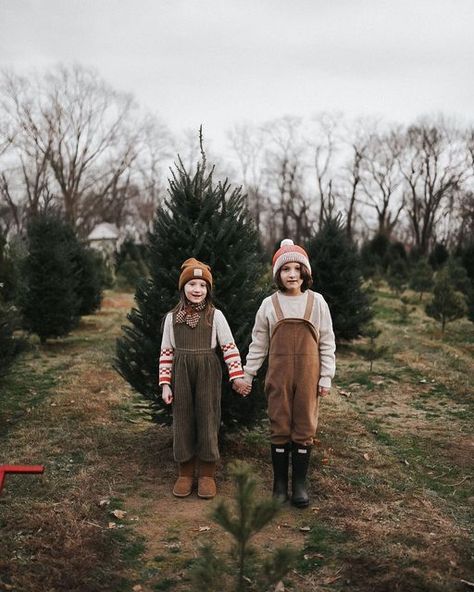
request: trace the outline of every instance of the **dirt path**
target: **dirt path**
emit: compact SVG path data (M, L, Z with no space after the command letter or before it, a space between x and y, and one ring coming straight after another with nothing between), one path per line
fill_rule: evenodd
M110 294L99 314L85 319L70 338L27 352L9 387L34 389L48 370L54 377L54 384L44 388L43 396L16 416L1 444L4 462L45 462L47 470L41 481L12 479L0 500L0 524L4 532L0 540L0 590L47 591L121 591L190 590L189 571L201 543L212 542L222 554L229 548L230 538L209 518L214 502L199 500L195 494L181 501L170 495L176 469L172 460L170 429L153 425L145 418L143 403L110 367L114 344L132 302L130 295ZM368 375L353 347L340 352L336 388L322 407L319 442L314 452L311 473L312 506L304 512L286 506L274 521L255 539L255 545L263 555L285 544L300 549L299 560L285 581L285 589L306 592L319 590L448 592L467 589L461 580L474 580L469 547L469 508L472 503L472 441L469 401L461 399L465 390L466 344L460 344L459 362L451 367L449 360L456 359L456 344L449 343L449 358L423 330L421 318L408 327L410 350L398 350L386 361L376 362L377 374ZM227 468L236 457L248 461L259 478L258 495L267 494L272 480L264 429L251 434L242 434L226 442L219 477L219 495L230 501L234 488ZM26 368L32 377L24 380Z

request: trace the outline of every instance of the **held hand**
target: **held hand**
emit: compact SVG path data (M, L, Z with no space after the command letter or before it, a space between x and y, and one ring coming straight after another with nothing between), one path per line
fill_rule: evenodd
M330 394L330 390L329 388L320 386L318 391L319 395L319 396L324 397L328 396Z
M168 405L172 403L173 399L173 396L171 388L168 384L164 384L162 388L162 398L164 402Z
M252 386L253 385L249 384L242 379L235 379L232 384L233 389L240 395L245 397L250 394Z

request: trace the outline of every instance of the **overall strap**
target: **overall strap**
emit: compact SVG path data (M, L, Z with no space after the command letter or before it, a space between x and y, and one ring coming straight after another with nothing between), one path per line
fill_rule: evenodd
M275 312L277 320L278 321L284 320L284 316L278 299L277 293L274 293L271 298L272 302Z
M312 291L308 291L306 307L303 319L310 322L314 301L314 294Z

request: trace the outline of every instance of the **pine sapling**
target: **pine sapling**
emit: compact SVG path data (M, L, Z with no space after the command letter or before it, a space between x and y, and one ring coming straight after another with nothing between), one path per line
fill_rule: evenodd
M377 346L376 340L379 336L381 334L381 330L377 329L374 324L370 323L364 331L364 336L368 337L369 341L367 345L362 349L362 354L365 359L369 361L370 365L370 371L372 374L373 368L373 362L378 359L382 358L388 350L387 346Z
M233 537L232 562L229 566L224 558L215 554L209 546L201 548L201 557L193 568L192 579L195 590L217 591L231 589L223 583L234 581L234 591L239 592L250 590L266 591L285 576L296 558L295 551L290 548L280 548L275 550L274 554L258 565L256 552L250 543L253 536L267 525L278 513L280 505L273 497L257 501L255 497L256 480L247 464L239 461L230 466L236 488L233 507L225 500L219 501L212 514L213 519Z
M433 299L425 308L427 315L441 322L441 328L443 334L444 332L446 323L464 317L467 312L466 298L462 293L455 290L448 269L445 267L440 270L437 275L433 292Z
M407 323L411 314L415 311L415 307L410 306L410 300L405 296L401 296L401 305L399 309L399 315L400 323L405 324Z

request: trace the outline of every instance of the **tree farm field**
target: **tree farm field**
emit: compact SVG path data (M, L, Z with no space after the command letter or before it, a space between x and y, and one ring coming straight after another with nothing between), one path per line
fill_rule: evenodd
M383 358L374 361L372 373L363 355L364 340L338 346L338 368L331 395L322 401L317 444L313 455L310 479L311 506L305 511L286 506L252 541L262 557L285 544L298 550L298 559L278 589L295 591L446 592L469 590L473 584L472 530L474 437L472 433L474 326L464 319L448 324L443 336L436 321L427 317L414 295L411 299L411 314L402 321L400 300L383 287L377 292L375 324L383 331L377 341L388 348ZM175 475L171 428L153 425L148 418L147 403L129 387L112 368L115 343L134 300L132 295L107 291L100 313L82 318L80 326L66 338L41 344L33 339L0 385L0 464L45 464L43 476L8 475L0 499L0 591L57 592L192 590L189 573L203 543L212 543L224 557L231 545L229 537L209 516L215 501L199 500L196 495L176 500L170 493ZM266 423L254 429L225 437L218 479L219 495L230 500L234 489L228 466L238 458L250 464L258 478L258 496L268 495L272 487Z

